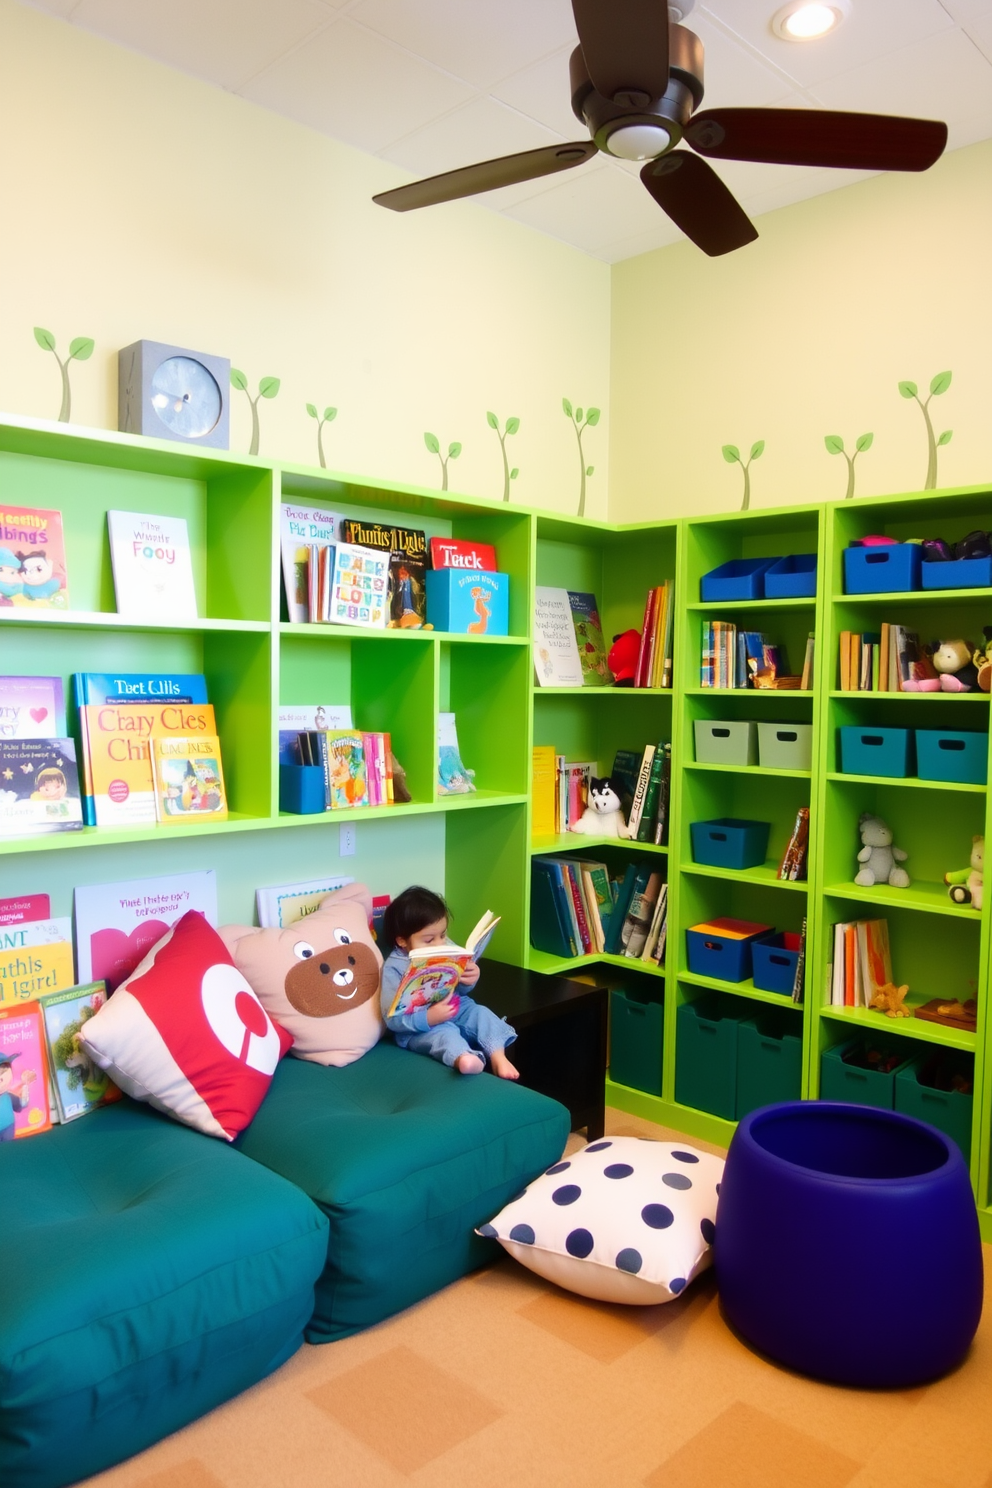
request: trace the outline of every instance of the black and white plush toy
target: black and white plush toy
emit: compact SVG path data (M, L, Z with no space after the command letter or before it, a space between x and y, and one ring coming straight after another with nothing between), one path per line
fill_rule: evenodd
M588 803L582 817L568 829L574 833L593 836L615 837L619 839L628 839L631 835L625 822L620 797L621 783L612 777L599 779L594 777L590 783Z

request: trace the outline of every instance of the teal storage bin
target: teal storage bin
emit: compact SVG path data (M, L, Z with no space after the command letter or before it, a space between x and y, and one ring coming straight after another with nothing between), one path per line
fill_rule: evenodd
M895 1077L912 1063L911 1056L903 1057L889 1072L861 1067L847 1063L843 1056L853 1051L866 1048L878 1051L885 1055L902 1055L903 1051L889 1039L859 1038L825 1050L821 1058L820 1099L860 1104L883 1109L895 1109Z
M840 772L847 774L866 775L893 778L904 778L912 773L913 755L912 751L913 731L905 728L881 728L854 726L839 727Z
M614 988L610 994L610 1078L619 1084L658 1096L662 1094L663 1005L660 995L652 996L650 990L640 995L630 988Z
M731 1120L736 1117L738 1028L740 1021L751 1012L750 1004L717 994L681 1004L676 1013L676 1102Z
M770 823L726 817L708 821L690 823L690 830L693 861L699 864L740 870L763 865L765 861L770 830Z
M949 1088L954 1075L964 1075L974 1084L974 1062L971 1056L955 1051L941 1051L923 1054L895 1077L895 1110L930 1123L953 1139L959 1147L966 1162L970 1161L973 1106L973 1094Z
M915 736L917 759L917 773L919 778L945 782L984 785L988 777L988 737L987 733L916 729Z
M766 1105L799 1100L801 1096L802 1074L802 1014L769 1008L769 1011L740 1022L738 1030L736 1114L738 1121L754 1110Z

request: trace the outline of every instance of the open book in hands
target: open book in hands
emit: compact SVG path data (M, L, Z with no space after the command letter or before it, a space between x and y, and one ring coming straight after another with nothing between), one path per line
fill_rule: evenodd
M499 917L487 911L468 936L464 947L450 944L412 949L409 954L410 966L397 989L386 1017L409 1014L420 1007L428 1007L444 999L457 987L463 972L470 962L477 961L483 955L499 922Z

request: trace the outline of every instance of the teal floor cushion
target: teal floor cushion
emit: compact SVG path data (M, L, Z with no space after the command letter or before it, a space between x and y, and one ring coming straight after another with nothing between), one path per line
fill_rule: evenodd
M219 1141L187 1129L145 1107L123 1101L46 1134L0 1145L3 1258L0 1268L0 1483L5 1488L62 1488L128 1457L263 1378L296 1350L313 1306L313 1284L327 1257L327 1220L303 1193Z
M237 1142L243 1152L292 1181L313 1198L331 1220L327 1264L316 1290L316 1311L305 1336L312 1343L352 1334L401 1310L493 1258L496 1244L472 1233L563 1152L570 1122L566 1108L542 1095L490 1075L463 1076L432 1059L400 1049L387 1040L346 1068L328 1068L289 1057L282 1062L257 1117Z

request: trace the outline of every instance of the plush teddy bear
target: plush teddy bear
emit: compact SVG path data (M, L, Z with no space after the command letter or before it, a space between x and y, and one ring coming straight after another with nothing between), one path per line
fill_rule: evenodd
M869 813L860 816L859 825L862 847L857 856L857 861L861 866L854 880L857 886L871 886L882 883L901 888L909 887L910 879L906 870L896 865L907 860L908 854L892 845L893 833L882 819Z
M353 1062L375 1045L381 1035L380 990L382 959L369 926L373 898L364 884L350 884L324 897L314 913L283 929L228 925L218 931L236 965L268 1013L293 1037L292 1054L324 1065L343 1066Z
M903 1018L913 1016L912 1010L904 1005L905 998L909 990L908 984L897 987L894 983L888 982L877 989L869 1004L870 1008L884 1013L890 1018Z
M972 691L978 683L978 670L972 659L973 648L968 641L958 638L949 640L935 640L932 649L932 663L940 678L940 690L946 692Z
M944 881L949 887L949 896L953 902L960 904L970 903L976 910L981 910L983 898L983 880L984 836L973 836L969 867L945 874Z
M612 778L593 778L590 783L588 803L582 816L568 829L572 832L585 835L613 837L627 839L631 834L625 822L620 797L621 783Z

